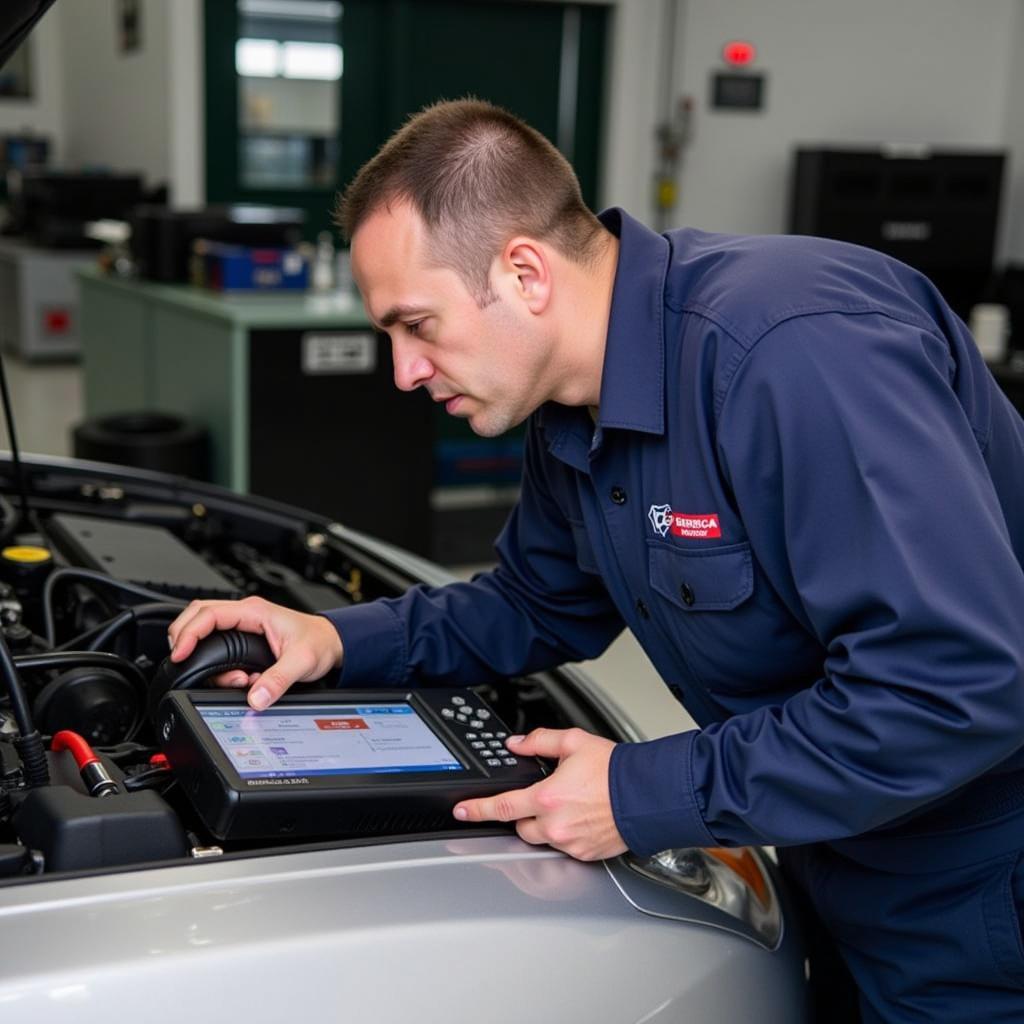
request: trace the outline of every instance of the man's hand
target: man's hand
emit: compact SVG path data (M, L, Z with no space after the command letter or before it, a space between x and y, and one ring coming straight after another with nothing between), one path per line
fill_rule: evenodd
M248 674L241 670L224 673L214 679L217 685L237 687L252 686L247 700L255 710L263 710L275 701L296 681L315 680L340 667L343 655L341 640L335 627L323 616L305 614L273 604L257 597L250 597L240 601L192 601L169 627L168 636L171 647L170 661L179 663L191 654L199 640L216 630L237 629L264 635L277 660L275 664L261 673Z
M544 780L524 789L510 791L485 798L463 801L454 808L455 817L463 821L515 821L518 836L534 845L547 844L583 861L603 859L623 853L627 848L617 830L612 813L609 793L608 768L614 743L576 728L566 730L538 729L523 737L509 737L505 746L518 757L536 756L560 760L557 769Z

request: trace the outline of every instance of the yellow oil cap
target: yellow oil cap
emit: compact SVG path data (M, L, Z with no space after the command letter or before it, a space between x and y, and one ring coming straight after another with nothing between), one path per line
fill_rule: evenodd
M42 547L30 545L22 545L18 546L10 546L3 549L0 554L5 560L23 565L32 565L50 561L52 556L49 550Z

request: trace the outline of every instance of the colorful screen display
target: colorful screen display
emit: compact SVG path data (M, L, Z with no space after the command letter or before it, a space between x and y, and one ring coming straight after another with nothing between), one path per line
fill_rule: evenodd
M267 778L465 771L464 767L408 703L340 704L276 706L259 713L250 709L196 704L196 709L235 770L243 778Z

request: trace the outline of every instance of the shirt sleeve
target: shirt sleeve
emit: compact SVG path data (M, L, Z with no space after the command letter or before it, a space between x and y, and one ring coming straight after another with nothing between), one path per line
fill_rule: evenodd
M979 361L957 365L946 340L921 327L873 314L821 314L794 319L774 329L750 351L736 373L720 410L718 438L720 458L755 553L773 588L826 651L820 679L778 705L766 706L696 732L616 748L610 773L613 807L624 841L641 853L679 845L796 844L861 835L941 797L1007 759L1024 741L1024 579L984 456L989 437L979 435L958 397L959 377L984 372ZM1017 432L1017 477L1024 472Z
M400 597L324 613L339 631L345 651L340 685L374 684L401 685L413 677L422 681L464 685L548 668L569 661L593 658L603 651L624 626L600 578L578 568L572 528L552 495L540 431L533 421L527 433L521 496L496 544L498 567L469 581L438 587L415 586Z

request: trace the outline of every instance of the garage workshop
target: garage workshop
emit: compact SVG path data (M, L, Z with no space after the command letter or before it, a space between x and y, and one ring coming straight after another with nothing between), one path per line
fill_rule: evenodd
M514 1024L1024 1024L1024 63L1024 0L4 0L0 25L0 1007L8 1020L61 1021L216 1019Z

